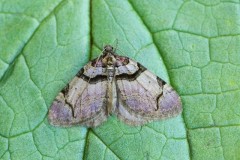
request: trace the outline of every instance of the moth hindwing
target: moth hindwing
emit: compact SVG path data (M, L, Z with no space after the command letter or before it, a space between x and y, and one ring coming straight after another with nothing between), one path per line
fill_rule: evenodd
M94 127L99 125L106 121L109 115L114 114L122 121L130 125L142 125L148 122L175 116L182 112L182 106L180 98L176 91L167 83L152 73L139 63L134 61L127 57L117 55L112 46L106 45L101 56L91 61L84 66L67 86L56 97L49 110L48 116L50 124L57 126L63 126L82 125L90 127Z

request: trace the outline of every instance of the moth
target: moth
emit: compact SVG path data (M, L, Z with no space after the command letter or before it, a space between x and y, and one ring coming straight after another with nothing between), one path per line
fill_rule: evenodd
M57 96L53 102L49 110L48 117L50 124L57 126L65 126L82 125L90 127L94 127L98 126L107 120L108 116L115 115L122 121L129 125L137 126L142 125L151 121L163 119L175 116L181 113L182 109L182 104L179 96L173 88L163 80L152 73L139 63L127 57L117 55L113 47L109 45L106 45L103 50L102 55L86 64L76 75L73 79Z

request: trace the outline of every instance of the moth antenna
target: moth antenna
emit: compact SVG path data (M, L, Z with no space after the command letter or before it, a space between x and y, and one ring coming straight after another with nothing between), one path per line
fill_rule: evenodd
M101 53L104 51L104 46L105 46L103 42L102 45L103 51Z
M99 55L97 59L94 67L96 67L96 65L99 60L99 59L103 54L103 52L107 49L103 47L103 49Z
M116 51L118 47L118 39L116 39L113 43L115 47L114 46L114 51L112 52L116 52Z
M115 49L119 51L120 51L123 56L127 56L125 53L118 48Z

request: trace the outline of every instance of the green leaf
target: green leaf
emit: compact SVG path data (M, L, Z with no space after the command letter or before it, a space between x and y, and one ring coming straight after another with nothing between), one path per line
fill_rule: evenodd
M1 0L0 6L0 159L108 159L195 159L210 159L214 160L225 159L240 159L240 108L239 104L240 94L239 90L240 86L240 17L239 0L206 0L184 1L176 0L168 1L154 0L150 1L144 0L140 1L134 0L125 1L109 0L76 0L56 1ZM72 79L79 69L91 59L99 55L104 44L116 45L116 39L118 43L118 54L128 56L142 64L157 75L171 84L181 96L184 110L182 115L162 121L154 122L138 127L127 126L112 115L101 127L90 129L78 126L69 128L56 127L49 125L47 118L48 109L58 92Z

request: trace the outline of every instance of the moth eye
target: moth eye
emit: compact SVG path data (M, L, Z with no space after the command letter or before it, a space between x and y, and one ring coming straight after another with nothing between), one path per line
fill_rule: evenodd
M104 48L106 52L111 52L113 49L113 47L109 45L106 45Z

